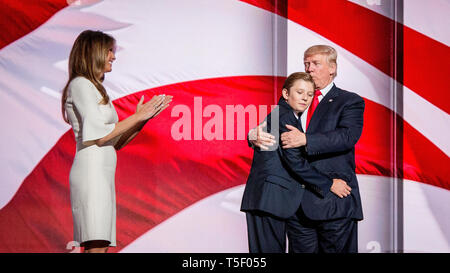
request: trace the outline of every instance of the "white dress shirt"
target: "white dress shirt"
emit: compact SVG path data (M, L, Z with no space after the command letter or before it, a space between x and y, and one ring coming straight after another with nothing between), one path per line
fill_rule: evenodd
M332 82L329 84L324 88L320 90L322 95L318 96L319 103L326 94L330 91L333 86L334 82ZM302 114L300 118L301 118L301 124L304 132L306 127L307 115L308 113L309 107L304 111L307 112L306 114ZM296 114L297 120L298 118Z

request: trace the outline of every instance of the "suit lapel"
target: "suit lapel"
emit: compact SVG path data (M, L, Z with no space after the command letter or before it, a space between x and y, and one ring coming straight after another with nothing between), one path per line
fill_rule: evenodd
M327 94L322 99L315 110L308 126L308 132L315 132L317 128L320 123L320 121L325 115L328 111L331 105L334 101L334 98L338 96L339 92L336 86L336 85L333 84L333 86Z

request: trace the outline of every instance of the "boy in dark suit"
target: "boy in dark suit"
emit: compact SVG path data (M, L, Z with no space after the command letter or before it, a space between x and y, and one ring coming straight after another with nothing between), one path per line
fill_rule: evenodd
M320 173L309 165L303 156L301 148L289 149L284 149L279 145L274 145L271 150L255 149L251 170L247 182L242 202L241 210L246 212L248 232L249 248L251 253L270 252L279 252L284 253L286 248L286 233L289 239L289 252L301 252L301 246L297 246L296 234L298 233L299 220L296 214L300 206L305 191L309 191L323 199L331 191L338 195L347 195L351 189L342 180ZM299 130L302 130L299 118L303 111L308 108L313 98L314 90L314 83L310 75L306 73L299 72L291 74L286 80L282 92L282 97L277 106L268 116L265 121L268 129L275 137L277 143L281 133L288 131L286 124L298 126Z

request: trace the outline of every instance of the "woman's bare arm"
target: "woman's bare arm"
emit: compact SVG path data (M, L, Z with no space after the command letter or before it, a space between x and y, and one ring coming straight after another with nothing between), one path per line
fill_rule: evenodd
M119 150L125 146L132 140L133 140L142 129L145 125L149 119L144 121L140 122L122 134L120 138L114 146L116 150ZM163 102L159 105L158 110L150 119L154 118L165 109L169 106L169 102L170 103L173 96L165 96ZM137 107L137 111L138 111L142 104L143 100L143 96Z
M136 113L121 121L116 124L114 129L111 133L100 139L95 140L95 142L98 146L102 146L102 145L118 136L119 136L136 127L141 123L146 121L152 117L160 110L158 107L163 101L165 99L162 97L156 96L151 100L143 105L142 102L139 108Z

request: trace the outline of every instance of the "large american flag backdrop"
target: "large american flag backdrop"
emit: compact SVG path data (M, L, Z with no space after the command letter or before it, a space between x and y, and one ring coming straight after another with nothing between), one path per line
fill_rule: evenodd
M245 217L239 208L253 153L236 131L233 140L218 137L211 139L195 134L214 117L202 111L210 105L225 111L228 106L271 105L276 103L282 82L290 72L303 71L302 54L307 47L316 44L330 44L338 50L338 75L335 81L339 87L358 93L366 102L364 131L356 147L357 174L359 179L365 218L359 225L359 252L450 252L450 159L449 47L450 3L445 0L421 1L353 0L276 1L264 0L164 0L153 1L87 0L77 1L55 0L1 0L0 17L0 252L75 252L69 190L69 173L75 152L74 136L70 126L63 121L60 112L60 95L67 78L68 54L77 35L85 29L102 30L116 38L118 47L112 72L106 75L105 85L121 120L133 113L140 96L166 93L175 96L171 106L156 119L149 122L140 134L126 147L119 151L116 177L118 246L111 252L248 252ZM173 125L180 120L183 109L190 109L193 123L191 140L173 138ZM230 114L225 114L218 120L229 123ZM196 124L195 114L203 124Z

